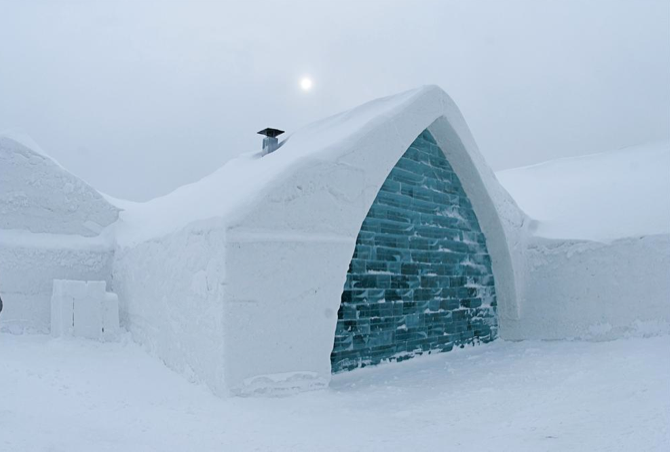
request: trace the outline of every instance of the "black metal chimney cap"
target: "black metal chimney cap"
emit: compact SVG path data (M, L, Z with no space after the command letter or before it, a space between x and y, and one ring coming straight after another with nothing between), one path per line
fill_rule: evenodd
M256 133L274 138L284 133L284 131L277 129L270 128L266 128Z

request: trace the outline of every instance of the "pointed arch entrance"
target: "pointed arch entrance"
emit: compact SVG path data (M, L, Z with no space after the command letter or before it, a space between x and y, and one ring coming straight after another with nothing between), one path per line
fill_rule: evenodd
M473 208L455 172L429 131L425 130L416 138L391 171L378 193L360 229L342 293L331 359L332 371L336 372L377 364L383 361L400 361L425 353L448 351L457 346L491 341L496 338L498 326L493 272L485 238Z

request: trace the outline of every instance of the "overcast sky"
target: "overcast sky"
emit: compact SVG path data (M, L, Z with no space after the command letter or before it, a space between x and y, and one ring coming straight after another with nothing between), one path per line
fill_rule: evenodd
M393 0L204 1L134 0L80 1L0 0L0 129L28 135L60 163L102 191L121 198L144 200L166 193L183 184L197 180L240 153L260 148L261 138L255 132L267 126L290 130L372 99L426 84L437 84L447 91L460 107L486 159L496 169L525 165L559 157L598 152L670 137L670 0L485 1L481 0ZM315 84L310 92L300 91L299 79L309 73Z

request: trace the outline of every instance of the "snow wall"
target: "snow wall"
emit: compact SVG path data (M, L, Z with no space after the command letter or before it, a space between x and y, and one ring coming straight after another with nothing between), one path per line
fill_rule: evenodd
M109 232L102 233L103 229L117 221L119 210L103 199L99 193L82 181L66 171L51 159L7 137L0 137L0 293L3 299L4 308L0 318L0 329L16 332L29 331L49 332L50 302L54 279L86 279L111 281L113 254L113 240Z
M670 332L670 145L670 141L659 141L601 153L559 159L531 166L502 171L496 175L524 210L533 218L530 237L525 254L527 303L523 305L518 322L508 323L506 338L520 338L560 339L569 337L599 340L631 335L642 335Z
M224 326L225 286L224 259L226 247L224 229L210 225L193 225L160 239L147 241L134 246L117 248L114 266L114 290L118 294L122 325L132 332L134 339L140 342L169 366L193 380L206 382L214 392L221 395L226 393L223 369L227 362L224 355Z
M609 243L580 240L562 240L532 237L525 253L525 269L527 273L526 302L522 306L519 318L509 322L503 337L514 340L529 339L556 339L575 338L595 340L606 340L629 336L641 336L670 333L670 234L663 234L619 239Z

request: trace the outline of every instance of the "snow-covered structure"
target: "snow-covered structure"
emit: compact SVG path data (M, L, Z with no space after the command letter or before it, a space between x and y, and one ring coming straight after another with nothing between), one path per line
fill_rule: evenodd
M665 141L604 153L564 159L498 173L499 180L532 219L524 251L525 301L515 329L507 331L505 337L512 339L560 339L569 337L605 340L632 334L647 334L670 330L670 143Z
M315 124L290 136L277 151L261 158L254 154L239 157L203 180L143 205L128 206L122 217L114 274L114 290L118 293L129 328L170 365L205 377L220 392L248 393L281 387L293 389L326 385L331 373L331 357L343 291L362 225L387 178L418 137L424 136L458 177L461 196L449 197L450 186L442 190L443 220L452 224L437 233L459 232L458 215L469 215L458 207L471 207L485 240L495 281L495 294L501 321L518 318L519 304L517 286L522 284L521 244L525 219L478 153L466 125L452 101L438 88L428 88L373 102ZM422 301L399 314L420 317L396 326L411 329L409 342L429 335L425 316L441 310L410 294L410 302ZM365 343L352 345L373 352L369 342L375 333L384 334L392 324L352 338ZM450 330L451 342L431 344L428 349L448 347L468 332ZM467 249L452 254L442 253L451 265L468 259ZM436 287L413 286L409 289L449 289L435 280ZM461 234L449 237L465 242L478 240ZM476 292L475 284L465 281L458 287ZM474 306L468 318L480 317ZM485 256L471 264L486 264ZM393 299L375 305L392 306ZM371 315L371 323L386 316ZM385 357L392 357L396 352L385 350ZM412 321L423 324L413 329ZM406 262L398 256L389 259Z
M102 231L118 219L119 209L108 202L93 188L64 169L50 158L7 137L0 137L0 292L5 302L0 321L1 328L13 331L31 330L48 333L50 322L50 304L54 279L85 279L106 281L110 285L114 244L113 238Z
M670 224L650 236L620 237L610 244L573 237L543 237L543 219L532 219L519 208L481 157L465 122L452 100L438 87L426 87L369 103L311 125L285 139L278 150L262 157L259 152L240 156L204 179L144 204L110 200L122 210L119 219L93 240L113 237L114 251L104 248L104 265L94 279L106 280L119 297L122 324L170 367L204 381L218 394L250 394L327 386L331 372L494 339L497 335L511 339L621 336L642 329L664 329L670 324ZM6 304L33 305L30 292L7 291ZM26 308L0 319L0 323L34 322ZM99 211L117 212L99 195L85 218L95 218ZM52 241L21 231L10 236L20 236L34 248ZM10 284L0 261L0 291ZM72 242L62 241L61 247L77 248L84 237ZM9 143L3 147L14 153L18 147ZM110 221L90 220L105 227ZM79 279L91 279L82 269Z

